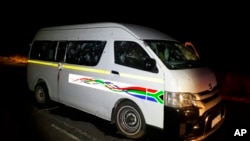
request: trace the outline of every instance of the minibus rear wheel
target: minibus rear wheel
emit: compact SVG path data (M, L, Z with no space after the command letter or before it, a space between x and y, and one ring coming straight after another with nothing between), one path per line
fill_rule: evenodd
M36 85L35 90L35 100L37 105L38 103L38 106L46 106L48 105L50 100L49 99L48 91L47 87L45 83L40 83Z
M126 101L119 104L116 109L116 118L115 116L116 121L117 122L115 122L118 129L123 135L129 138L133 138L135 139L142 138L144 135L146 131L146 129L145 120L141 111L138 106L134 103L130 101Z

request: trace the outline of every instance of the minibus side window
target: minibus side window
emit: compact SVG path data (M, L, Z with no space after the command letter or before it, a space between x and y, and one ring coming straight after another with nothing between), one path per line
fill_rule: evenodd
M49 61L55 61L55 54L57 42L55 41L35 41L33 44L31 51L30 57L31 59L35 59Z
M141 46L135 42L127 41L115 41L114 43L114 47L115 63L118 64L134 68L138 69L145 70L145 61L150 58L149 56ZM146 71L148 71L147 69Z
M92 66L96 66L99 61L106 43L105 41L69 41L67 45L68 47L67 46L66 62L68 63L81 65Z

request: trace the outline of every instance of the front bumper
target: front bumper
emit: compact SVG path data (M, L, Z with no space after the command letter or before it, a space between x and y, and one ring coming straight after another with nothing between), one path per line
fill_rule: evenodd
M164 112L164 131L165 129L167 135L176 136L177 136L185 140L202 140L204 139L213 133L221 126L224 121L225 117L226 109L225 105L221 102L220 102L212 108L208 110L201 116L199 116L199 109L196 107L183 108L175 109L177 108L167 107L165 105Z

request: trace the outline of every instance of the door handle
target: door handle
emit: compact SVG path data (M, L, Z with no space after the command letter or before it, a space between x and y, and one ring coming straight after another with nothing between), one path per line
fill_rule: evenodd
M58 63L58 69L61 70L62 70L63 66L63 64L62 63Z
M111 73L114 74L119 75L119 72L117 71L112 70Z

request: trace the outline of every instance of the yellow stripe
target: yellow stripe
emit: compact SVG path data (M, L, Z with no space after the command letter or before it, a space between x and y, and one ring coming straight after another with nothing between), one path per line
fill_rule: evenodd
M147 81L160 83L164 83L164 80L163 79L159 79L151 77L147 77L136 75L124 73L120 73L121 78L122 77L125 77L135 79L143 80Z
M32 63L36 64L45 65L49 66L58 67L58 63L45 62L41 61L28 60L28 63Z
M105 74L110 74L110 71L103 70L99 69L87 68L76 66L67 65L63 65L63 69L64 68L75 70L78 70L91 72Z
M77 70L91 72L105 74L110 74L110 71L103 70L99 69L87 68L80 66L75 66L71 65L63 64L63 68L71 69L73 70ZM53 63L49 62L51 63L47 62L41 61L28 60L28 63L32 63L36 64L45 65L51 66L58 67L58 63Z
M110 74L110 71L99 69L87 68L80 66L75 66L64 64L63 63L63 68L67 68L68 69L84 71L97 73L106 74ZM122 77L125 77L133 79L137 79L147 81L159 83L164 83L164 80L163 79L159 79L151 77L147 77L136 75L124 73L120 73L121 78ZM41 61L28 60L28 63L32 63L36 64L45 65L56 67L58 67L58 63L52 63Z

